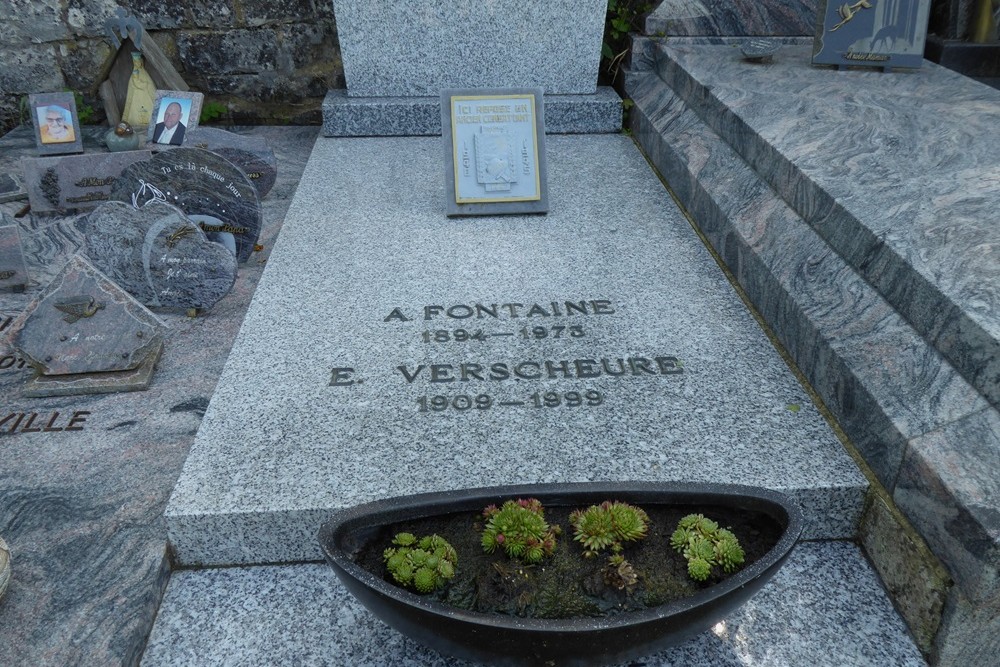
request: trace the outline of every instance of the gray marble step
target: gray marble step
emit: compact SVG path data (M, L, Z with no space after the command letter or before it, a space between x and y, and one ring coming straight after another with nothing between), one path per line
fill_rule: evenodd
M550 212L546 215L446 219L441 138L321 139L317 143L165 514L177 560L186 566L319 560L316 530L333 509L383 497L496 484L589 480L704 480L747 483L787 491L801 504L808 520L807 538L853 538L867 483L629 138L622 135L548 136Z
M1000 93L929 62L919 71L889 76L874 70L835 71L811 66L809 46L784 45L771 65L746 64L735 47L668 42L655 46L655 71L689 106L751 165L825 240L964 375L995 406L1000 406L1000 234L995 212L1000 208L1000 134Z
M319 563L290 566L263 566L175 572L171 580L141 663L143 667L185 667L189 665L283 665L290 664L368 667L395 665L402 667L457 667L471 663L442 656L382 624L347 593L328 566ZM925 663L858 547L841 541L799 544L781 570L752 600L708 631L661 653L628 663L650 667L726 667L761 666L869 667L873 665L923 667Z
M636 137L709 242L727 264L751 300L833 413L899 506L956 580L939 638L939 651L954 664L975 664L995 649L985 638L997 635L996 597L1000 546L997 508L1000 503L1000 415L906 319L762 179L760 175L653 71L631 73L628 93L636 103L631 116ZM822 146L810 145L810 153L822 153Z

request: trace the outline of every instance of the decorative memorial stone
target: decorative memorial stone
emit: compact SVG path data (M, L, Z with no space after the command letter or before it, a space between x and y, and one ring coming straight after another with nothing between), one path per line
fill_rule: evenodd
M158 153L149 161L131 164L112 187L111 199L126 202L138 208L153 200L161 200L178 207L202 228L209 239L225 246L236 256L239 262L245 262L253 251L262 226L262 213L256 189L240 169L220 155L201 149L182 147Z
M878 67L888 70L894 67L917 68L922 66L931 0L903 0L899 2L878 2L863 0L845 2L821 0L817 8L817 26L814 40L812 61L814 65L834 65L840 68L851 66L865 66Z
M277 161L273 151L264 138L246 136L213 127L198 127L187 132L186 145L210 151L222 156L240 168L257 189L259 198L263 199L274 185L277 175Z
M236 257L220 244L209 241L200 227L177 208L154 199L138 210L125 202L106 202L87 216L86 241L87 253L94 265L119 285L146 305L163 307L209 309L232 289L237 275Z
M23 292L28 280L28 275L19 237L17 225L11 221L5 213L0 212L0 290Z
M97 153L74 156L35 158L25 157L21 162L32 210L39 213L72 209L85 210L93 208L110 198L112 187L125 168L134 163L150 159L152 155L148 150L114 153Z
M470 89L442 91L441 101L442 128L446 152L447 216L542 213L548 210L546 174L543 94L541 89Z
M146 389L151 381L155 364L162 350L165 324L81 256L75 255L12 325L9 341L39 373L24 386L25 396L47 396L114 392Z

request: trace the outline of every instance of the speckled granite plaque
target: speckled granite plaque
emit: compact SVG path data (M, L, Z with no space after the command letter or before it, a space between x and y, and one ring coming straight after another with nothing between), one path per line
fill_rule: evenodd
M931 0L860 0L856 2L820 0L817 10L817 23L812 62L817 65L856 66L919 68L922 64Z
M232 290L237 274L237 263L234 255L219 244L209 241L199 226L174 206L154 199L138 210L123 202L106 202L87 216L86 243L87 253L96 267L147 306L208 309Z
M186 144L190 147L208 150L222 156L240 168L257 189L259 197L263 199L273 187L277 177L277 162L273 151L264 138L238 134L214 127L198 127L186 133Z
M0 291L4 290L18 292L23 292L29 279L18 232L18 226L10 220L5 213L0 212Z
M808 539L853 536L867 484L628 137L617 135L548 136L551 209L547 217L516 215L450 219L441 214L442 138L319 140L315 148L166 513L171 542L181 563L285 562L320 558L315 533L331 509L395 495L504 483L588 480L705 480L750 483L782 490L797 499L809 518ZM337 211L337 234L330 234L330 210Z
M542 89L478 89L450 90L442 91L441 100L442 131L446 154L446 181L447 215L491 215L509 213L545 213L548 209L545 150L544 108Z
M111 153L93 153L77 156L34 158L22 158L21 164L25 179L30 204L33 212L39 213L73 209L78 210L92 209L104 201L109 200L112 187L125 168L134 163L151 159L151 151L140 150Z
M146 388L151 378L153 365L161 352L165 324L82 257L78 255L73 257L53 280L12 324L8 340L40 373L26 384L25 394L30 396L127 391Z
M133 164L125 170L112 189L111 199L140 206L151 200L162 200L181 209L204 230L209 239L225 246L236 256L239 262L245 262L253 251L262 226L262 214L257 190L240 169L221 156L202 149L182 147L157 153L150 161Z

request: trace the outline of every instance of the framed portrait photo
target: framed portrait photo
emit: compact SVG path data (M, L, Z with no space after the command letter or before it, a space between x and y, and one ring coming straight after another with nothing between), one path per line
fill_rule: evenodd
M156 90L151 119L147 132L147 141L152 144L180 146L184 143L186 133L198 126L204 94L182 91Z
M81 131L73 92L30 94L29 99L30 114L35 131L35 138L39 154L44 155L70 154L83 152Z

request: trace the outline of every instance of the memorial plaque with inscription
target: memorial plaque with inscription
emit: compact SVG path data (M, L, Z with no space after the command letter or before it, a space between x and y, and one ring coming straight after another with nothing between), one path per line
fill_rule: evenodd
M224 158L212 152L195 148L182 147L157 153L150 161L133 164L127 168L113 188L111 199L128 203L139 208L149 201L160 200L175 206L196 222L211 240L228 248L240 262L246 262L254 250L262 225L262 211L256 189L240 169Z
M23 292L29 280L18 231L18 226L4 213L0 212L0 290Z
M24 393L28 396L42 396L100 393L146 389L151 381L154 365L161 352L166 328L163 322L81 256L75 255L11 326L10 342L39 373L25 385Z
M190 147L208 150L222 156L240 168L254 185L261 200L265 197L274 185L277 177L277 161L273 151L263 138L238 134L214 127L199 127L187 132L186 144Z
M112 186L125 168L134 163L151 159L151 151L126 151L115 153L99 153L74 156L37 158L24 157L21 161L32 211L39 213L68 210L88 210L111 198Z
M106 202L87 216L86 231L87 253L94 265L119 285L146 305L159 307L208 309L230 292L235 282L238 268L235 256L224 247L209 240L198 225L177 208L155 199L139 209L123 202Z
M446 150L447 216L543 213L548 211L546 174L543 96L541 89L452 90L442 91L442 124Z

